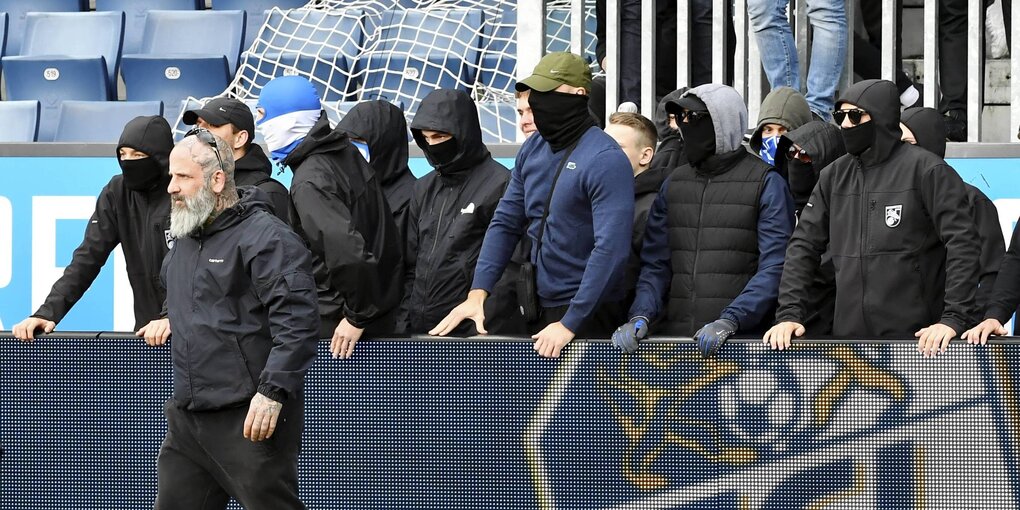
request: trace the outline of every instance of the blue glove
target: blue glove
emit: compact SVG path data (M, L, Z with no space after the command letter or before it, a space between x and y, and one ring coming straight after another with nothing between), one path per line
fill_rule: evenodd
M736 332L738 325L729 319L719 319L711 323L707 324L697 331L694 336L698 348L703 357L711 357L715 356L719 348L724 344L726 340Z
M639 316L633 318L627 323L616 329L612 336L613 345L625 353L632 353L636 351L638 347L638 341L647 337L648 331L648 320L644 317Z

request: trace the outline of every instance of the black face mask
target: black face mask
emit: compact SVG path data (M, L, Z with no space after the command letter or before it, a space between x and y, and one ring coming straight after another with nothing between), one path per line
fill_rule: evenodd
M588 99L586 95L564 93L555 91L543 92L532 90L529 95L529 101L534 117L535 126L542 137L549 142L555 153L569 146L576 141L591 127L595 125L588 108Z
M812 164L794 160L789 160L786 165L788 176L789 186L792 192L797 193L809 194L812 190L817 180Z
M869 121L850 128L842 128L841 133L847 152L851 154L859 156L873 145L875 137L875 128L874 123Z
M459 147L455 138L451 138L447 140L433 145L426 145L425 150L432 164L436 167L437 171L441 172L457 158Z
M129 189L136 191L149 191L156 187L166 173L154 158L150 157L131 160L119 160L122 171L125 186Z
M683 140L688 159L693 165L702 162L716 153L716 149L714 125L710 117L705 116L692 123L680 123L679 126Z

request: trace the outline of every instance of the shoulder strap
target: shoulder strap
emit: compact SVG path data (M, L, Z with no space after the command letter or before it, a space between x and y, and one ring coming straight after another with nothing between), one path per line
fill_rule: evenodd
M547 217L551 209L551 202L559 176L573 151L580 140L580 138L567 148L565 153L559 164L555 174L547 200L545 209L543 213L537 238L536 249L536 257L540 252Z

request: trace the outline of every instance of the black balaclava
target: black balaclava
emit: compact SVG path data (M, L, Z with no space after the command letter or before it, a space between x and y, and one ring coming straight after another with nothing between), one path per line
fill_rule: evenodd
M683 122L679 124L681 134L683 138L688 159L692 164L696 166L716 153L716 139L714 125L710 116L708 116L706 111L704 116L693 122Z
M532 89L529 96L529 101L534 117L535 124L539 133L552 147L555 153L575 143L590 127L594 127L595 123L588 109L588 97L584 95L552 91L548 92L542 92Z
M842 128L841 132L847 152L858 156L871 147L875 138L875 134L874 123L869 121L849 128Z
M451 137L450 139L433 145L426 145L422 150L428 154L430 160L435 162L437 171L443 174L443 169L454 162L459 153L459 146L456 139Z
M866 80L852 84L834 105L838 110L844 102L854 105L868 112L871 121L841 131L847 152L859 156L865 165L876 165L885 162L902 143L901 139L899 94L895 84L885 80Z
M174 145L172 133L169 124L162 116L141 116L131 120L125 126L116 149L125 187L135 191L152 191L169 182L169 155ZM119 153L124 146L146 153L149 157L136 160L120 160Z
M439 89L428 94L422 101L410 126L411 133L415 141L437 173L446 178L451 178L468 173L491 157L489 151L483 142L476 104L469 95L463 91L447 89ZM428 130L451 134L451 139L435 145L429 145L424 136L423 130Z
M901 122L911 130L917 145L932 152L940 157L944 158L946 149L946 128L944 116L933 108L921 107L915 107L904 110L901 114Z

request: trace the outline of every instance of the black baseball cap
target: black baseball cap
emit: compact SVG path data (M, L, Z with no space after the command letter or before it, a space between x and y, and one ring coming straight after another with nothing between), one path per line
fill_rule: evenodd
M242 102L234 98L220 97L209 100L201 109L185 111L182 118L183 122L188 125L195 125L200 117L209 124L217 127L227 124L232 124L239 130L248 131L248 145L254 141L255 131L254 118L249 108Z
M708 111L707 105L699 98L692 94L688 93L678 99L666 102L664 108L667 113L677 115L684 109L691 111Z

